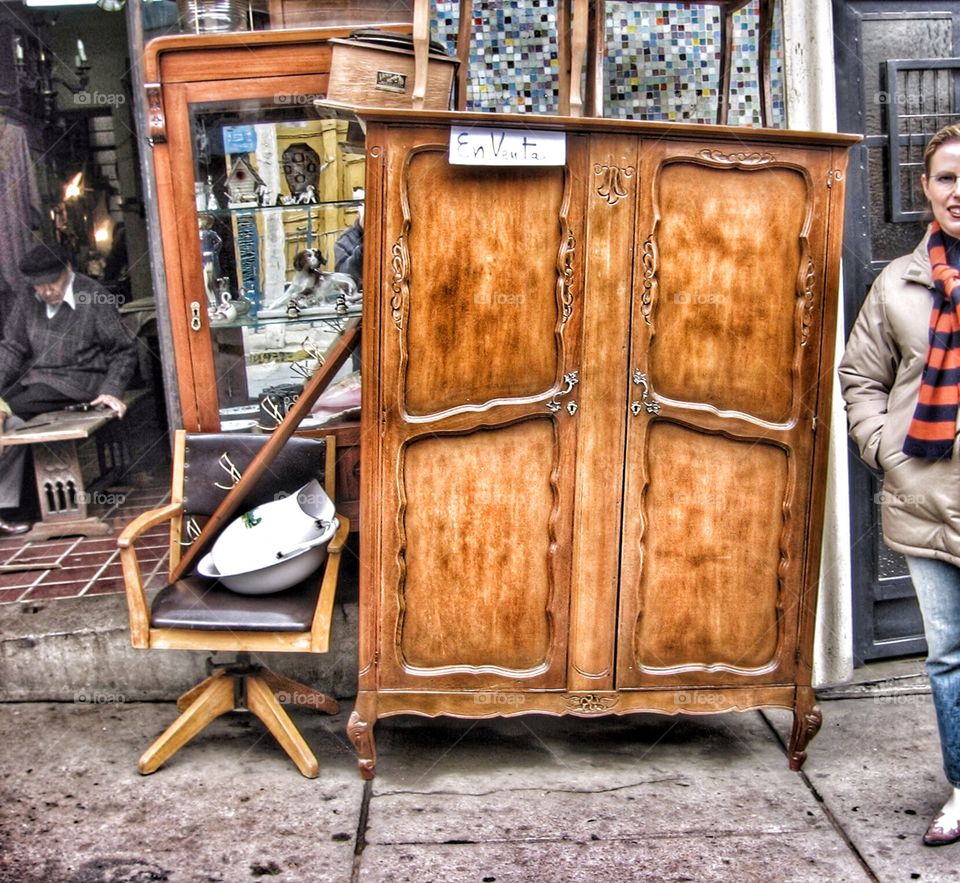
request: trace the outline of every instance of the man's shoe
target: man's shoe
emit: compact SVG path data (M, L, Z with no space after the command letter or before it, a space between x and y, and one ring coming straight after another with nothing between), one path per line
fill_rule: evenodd
M0 538L5 537L10 537L22 535L26 533L31 529L31 525L27 523L7 521L0 517Z
M928 846L939 846L951 844L960 840L960 820L952 827L946 828L942 826L941 820L941 816L938 815L931 824L923 837L923 843Z

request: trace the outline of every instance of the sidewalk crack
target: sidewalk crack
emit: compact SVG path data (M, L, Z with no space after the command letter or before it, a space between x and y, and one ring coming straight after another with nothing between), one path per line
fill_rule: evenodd
M799 770L796 774L800 777L820 808L824 816L833 828L862 868L870 881L874 883L880 883L880 878L875 874L867 861L850 837L817 788L803 770ZM761 716L786 754L787 746L779 732L761 708Z
M406 790L378 792L377 798L403 795L420 796L486 797L500 794L547 793L570 794L608 794L648 785L665 784L673 784L687 786L687 779L680 775L654 779L645 779L616 786L591 788L573 788L533 786L496 788L486 791L474 792L437 790L425 791Z
M351 876L351 883L359 883L362 857L366 844L366 840L370 803L372 795L372 781L368 780L364 782L363 793L357 828Z

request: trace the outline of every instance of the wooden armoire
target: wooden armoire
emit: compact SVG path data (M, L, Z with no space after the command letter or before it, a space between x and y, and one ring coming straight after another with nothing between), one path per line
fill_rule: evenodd
M365 778L375 773L374 723L395 713L472 718L535 712L589 716L636 712L709 713L777 706L795 713L788 762L798 769L821 720L810 681L828 439L846 155L853 136L593 119L366 111L367 147L361 492L360 670L358 699L348 727ZM507 165L549 138L566 152L557 165ZM451 144L484 144L487 165L453 163Z

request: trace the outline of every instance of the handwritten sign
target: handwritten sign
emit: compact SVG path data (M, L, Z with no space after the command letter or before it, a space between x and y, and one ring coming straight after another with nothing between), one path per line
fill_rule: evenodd
M486 127L450 127L449 160L451 164L495 166L561 166L565 164L565 153L566 137L564 132Z

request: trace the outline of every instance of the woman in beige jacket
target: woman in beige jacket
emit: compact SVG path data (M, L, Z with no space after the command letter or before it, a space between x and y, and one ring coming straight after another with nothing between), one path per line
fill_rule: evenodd
M938 723L945 773L953 792L924 835L926 845L943 845L960 840L960 444L956 440L960 397L960 126L947 126L933 136L926 149L922 185L935 219L914 252L891 262L875 281L852 330L839 370L851 434L866 464L883 472L884 485L878 500L886 545L904 554L920 604L928 648L927 666Z

